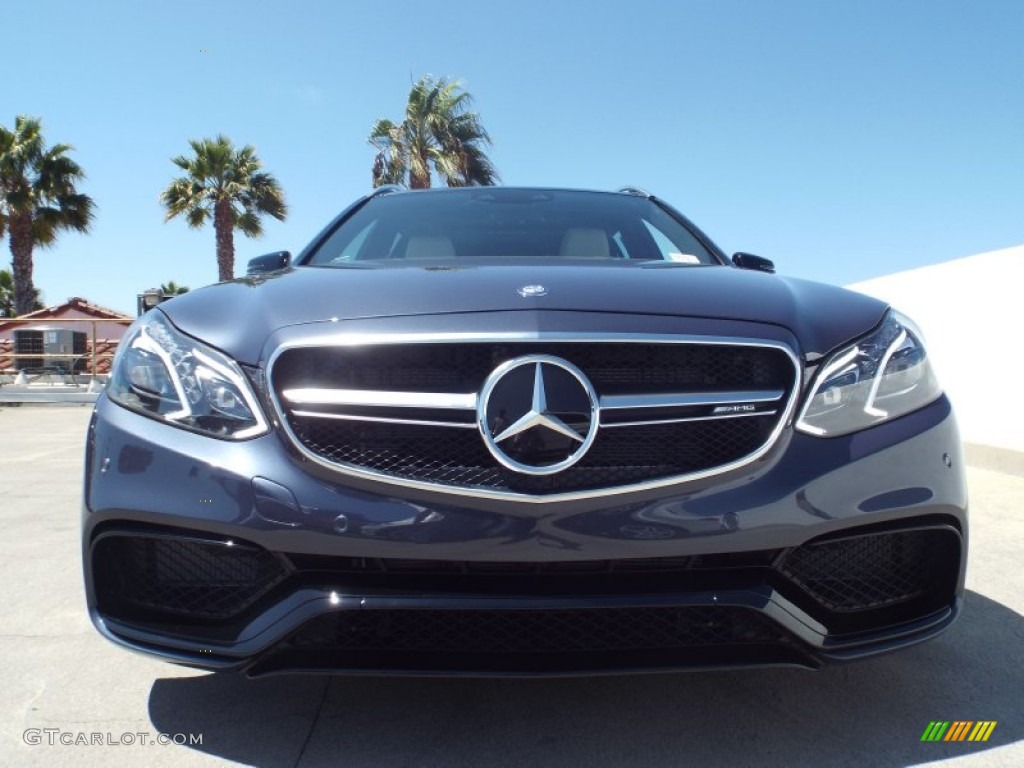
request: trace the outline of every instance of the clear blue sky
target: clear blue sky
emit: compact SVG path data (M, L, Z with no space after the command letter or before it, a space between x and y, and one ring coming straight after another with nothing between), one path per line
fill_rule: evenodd
M365 139L376 117L400 117L411 80L425 73L462 79L495 142L491 154L506 184L609 188L641 185L683 209L727 251L746 250L773 258L782 273L841 284L1024 242L1024 2L908 2L668 1L364 2L127 2L6 3L2 12L4 74L0 97L0 122L11 128L16 113L42 117L48 142L70 142L89 177L83 187L99 204L92 235L64 235L56 247L36 252L35 278L48 304L75 295L131 312L136 292L171 279L197 288L216 279L213 229L190 230L183 221L164 222L157 195L176 173L170 157L188 151L187 140L224 133L238 144L252 144L285 189L291 212L286 223L268 221L263 239L236 238L237 273L252 256L279 249L297 251L342 207L369 189L373 152ZM0 264L11 259L6 240Z

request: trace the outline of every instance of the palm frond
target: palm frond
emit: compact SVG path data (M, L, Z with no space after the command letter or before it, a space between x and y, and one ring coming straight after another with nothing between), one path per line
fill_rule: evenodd
M84 169L67 154L74 150L71 144L59 143L46 147L40 119L23 116L16 117L14 131L0 128L0 206L7 214L16 213L27 217L31 221L33 245L51 245L61 231L88 232L94 217L94 202L90 197L78 191L77 184L85 178ZM8 225L5 217L0 227L0 235Z
M460 154L452 151L446 151L438 147L432 152L431 157L433 164L439 175L447 186L464 186L461 182L464 176Z
M95 217L95 203L89 196L75 192L64 192L56 197L54 206L38 209L42 212L57 211L52 220L56 231L72 231L82 233L88 232Z
M489 157L475 145L463 145L463 177L464 185L471 186L490 186L500 183L500 177Z
M173 279L160 285L160 290L163 295L172 296L180 295L186 293L191 289L187 286L177 284Z
M373 126L369 138L369 142L375 146L379 146L379 143L390 144L392 140L392 135L396 127L392 120L386 119L378 119Z
M259 216L254 212L250 211L246 211L235 217L235 227L245 235L252 238L258 237L263 234L263 228Z
M227 136L220 134L213 138L195 139L188 141L193 155L174 157L171 162L186 174L173 180L160 195L166 221L183 214L190 227L199 228L213 221L218 244L218 279L230 279L233 261L232 231L237 230L250 237L259 237L263 232L262 217L268 215L280 220L286 219L288 209L280 183L273 175L262 170L262 163L253 145L235 146ZM227 258L221 251L226 241L228 250Z
M266 214L283 221L287 215L287 205L285 201L283 191L275 177L268 173L261 172L250 175L248 186L238 197L247 213Z
M209 208L210 204L206 194L206 189L200 182L188 177L179 177L171 182L160 195L160 199L166 210L165 217L166 221L193 210Z
M198 229L203 227L212 216L212 212L210 207L191 207L186 212L186 220L190 228Z
M403 182L412 188L429 187L432 170L449 186L482 185L497 183L498 175L485 150L492 142L477 113L471 111L473 96L464 90L460 81L426 75L411 85L406 104L404 121L397 124L382 118L373 125L368 141L378 151L374 156L371 170L374 185Z

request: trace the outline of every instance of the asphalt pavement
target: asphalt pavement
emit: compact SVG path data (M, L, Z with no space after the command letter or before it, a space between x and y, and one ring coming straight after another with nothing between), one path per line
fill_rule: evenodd
M149 659L113 646L96 633L85 615L78 534L84 436L90 407L0 407L0 576L6 589L0 605L0 766L216 765L291 766L664 766L904 766L939 762L959 766L1024 766L1024 474L1003 457L996 469L968 468L972 522L966 607L959 621L940 638L900 653L816 672L788 669L534 680L495 680L285 676L252 681L234 674L205 674ZM997 721L988 742L920 742L924 729L934 720ZM984 452L971 452L972 459L984 463Z

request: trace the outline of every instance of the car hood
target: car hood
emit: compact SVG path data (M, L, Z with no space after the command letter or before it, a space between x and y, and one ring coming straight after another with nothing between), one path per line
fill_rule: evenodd
M787 329L798 338L804 354L814 358L871 329L880 321L887 307L878 300L833 286L729 267L680 266L658 262L645 265L633 264L542 265L405 266L366 268L297 267L267 276L238 279L195 290L167 302L160 307L181 330L225 351L243 363L257 363L268 336L284 327L318 322L505 311L548 311L639 314L766 323ZM542 295L531 295L524 286L543 286ZM466 330L472 330L473 320L466 319Z

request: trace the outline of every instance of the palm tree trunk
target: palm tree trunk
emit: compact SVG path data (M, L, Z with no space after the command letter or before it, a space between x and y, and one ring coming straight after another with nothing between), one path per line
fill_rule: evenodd
M431 184L430 170L426 156L420 150L414 149L420 162L410 162L409 177L409 185L410 189L425 189L430 188Z
M218 281L226 281L234 278L234 257L233 234L234 224L230 202L226 200L220 200L215 204L214 215L214 223L216 238L216 248L218 268Z
M15 314L19 316L32 311L34 302L35 293L32 277L33 266L32 259L33 246L32 231L32 220L29 214L11 214L9 221L9 245L12 255L12 272L14 291Z

